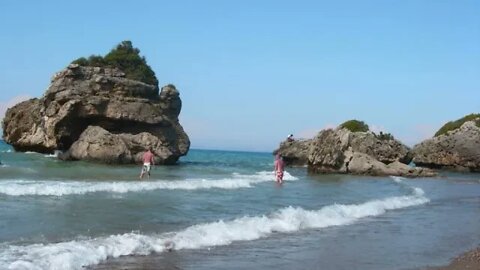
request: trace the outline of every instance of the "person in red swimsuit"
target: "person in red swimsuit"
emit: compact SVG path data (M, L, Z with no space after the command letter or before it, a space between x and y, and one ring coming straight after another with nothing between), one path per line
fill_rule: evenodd
M281 155L279 154L277 154L275 158L275 162L274 163L276 179L277 183L282 184L283 182L284 170L285 164Z

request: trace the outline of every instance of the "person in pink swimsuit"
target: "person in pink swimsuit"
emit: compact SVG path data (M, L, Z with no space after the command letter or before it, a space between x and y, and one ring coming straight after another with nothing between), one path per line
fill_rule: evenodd
M279 154L277 154L275 158L275 162L274 163L276 179L277 183L282 184L283 182L284 170L285 164L281 155Z
M143 165L140 176L140 178L141 180L146 172L148 176L148 178L150 178L150 174L151 166L155 165L154 164L154 155L151 148L149 148L143 155Z

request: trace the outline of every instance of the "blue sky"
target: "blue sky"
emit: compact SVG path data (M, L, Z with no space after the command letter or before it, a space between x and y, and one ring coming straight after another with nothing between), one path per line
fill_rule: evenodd
M105 54L122 40L131 40L155 71L161 86L172 82L180 91L183 104L180 120L192 142L192 148L271 151L291 132L297 137L310 137L325 127L331 127L353 118L363 120L374 128L390 132L407 144L412 145L433 134L443 123L480 110L480 1L399 1L121 1L26 1L2 0L0 6L0 113L13 103L26 97L40 97L48 87L51 76L76 58L93 54Z

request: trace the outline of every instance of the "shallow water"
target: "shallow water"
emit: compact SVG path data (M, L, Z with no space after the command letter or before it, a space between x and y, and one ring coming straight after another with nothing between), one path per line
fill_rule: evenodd
M193 150L175 166L155 167L150 180L138 181L140 166L116 166L98 165L82 162L60 162L53 157L34 153L16 153L0 141L0 160L4 163L0 171L0 269L81 269L83 265L93 269L223 269L267 268L288 269L416 269L431 265L444 264L457 254L480 244L480 175L443 173L440 177L429 179L408 179L385 177L367 177L336 175L311 176L303 168L288 168L284 186L278 186L273 180L273 160L271 154L263 153Z

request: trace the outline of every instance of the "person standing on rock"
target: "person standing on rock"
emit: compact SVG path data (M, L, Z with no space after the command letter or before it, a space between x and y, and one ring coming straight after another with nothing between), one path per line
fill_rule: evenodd
M148 149L143 155L143 165L140 176L140 179L143 179L144 174L147 173L148 177L148 179L150 178L150 174L151 166L155 165L154 164L154 155L152 151L152 148L148 148Z
M279 154L277 154L275 158L274 166L275 170L276 180L277 183L282 184L283 182L284 170L285 164L281 155Z

